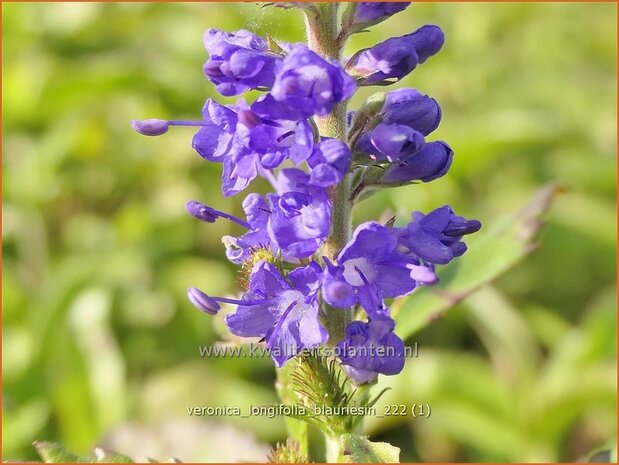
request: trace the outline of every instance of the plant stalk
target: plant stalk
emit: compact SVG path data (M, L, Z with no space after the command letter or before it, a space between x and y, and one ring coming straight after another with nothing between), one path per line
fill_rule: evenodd
M339 61L342 51L338 42L337 8L339 4L335 2L314 3L314 8L306 13L306 29L309 48L326 58ZM331 260L335 258L339 252L350 239L352 226L352 204L350 200L351 190L351 177L349 173L341 182L329 189L329 194L332 205L332 221L330 233L318 253L318 258L325 256ZM332 112L325 116L316 116L315 121L321 136L335 138L347 141L346 114L347 102L342 102L336 106ZM343 339L346 326L352 319L354 310L334 308L323 302L322 307L323 322L329 334L329 344L334 345Z

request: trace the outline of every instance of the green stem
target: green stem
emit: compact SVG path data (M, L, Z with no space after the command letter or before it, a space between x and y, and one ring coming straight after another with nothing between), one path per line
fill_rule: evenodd
M326 463L336 463L341 462L341 443L340 438L336 437L329 436L325 434L325 444L326 448L325 451L326 459Z
M340 61L342 52L338 40L337 9L339 4L335 2L314 3L315 8L306 12L306 28L309 48L324 57ZM332 260L349 240L351 236L352 212L352 205L350 201L351 189L351 178L348 174L339 184L330 188L329 193L332 204L332 222L330 234L318 253L319 257L325 256ZM347 102L342 102L328 115L314 117L321 136L335 138L346 141L347 137L346 118ZM346 326L352 319L353 309L336 309L323 302L322 309L323 321L329 334L329 344L334 345L343 338Z
M337 20L337 11L339 4L335 2L313 3L314 8L306 10L306 30L308 38L308 44L311 49L325 58L340 61L341 57L341 44L338 40L339 34ZM339 252L350 239L352 226L352 205L350 201L351 189L351 176L347 175L339 184L330 188L329 193L332 204L332 221L330 233L318 253L318 257L326 256L333 261ZM343 339L346 326L353 318L353 309L340 309L334 308L323 302L321 310L323 322L329 334L329 342L332 346ZM347 140L346 116L346 102L342 102L328 115L315 117L315 121L321 136ZM325 433L326 461L333 463L341 461L341 447L339 438L330 436Z

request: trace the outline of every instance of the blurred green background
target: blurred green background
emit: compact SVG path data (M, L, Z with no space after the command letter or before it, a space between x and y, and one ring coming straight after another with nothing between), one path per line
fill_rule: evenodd
M262 460L267 446L285 437L283 418L189 417L186 407L274 403L274 369L268 359L200 359L197 347L223 339L222 322L199 313L185 299L185 288L196 285L215 295L237 292L236 269L226 262L220 236L240 233L231 223L201 224L184 214L184 201L196 197L224 211L239 212L243 194L226 200L219 191L220 167L203 161L191 148L192 129L177 129L160 138L139 137L128 125L133 118L198 118L205 99L216 95L200 69L207 56L200 40L206 28L247 29L288 41L303 41L302 13L244 4L3 3L3 90L2 459L35 459L31 443L38 439L55 440L80 453L102 444L138 457L176 457L186 461ZM433 183L382 192L367 200L355 215L360 222L390 212L404 218L412 209L428 210L449 202L459 213L488 223L500 215L518 210L542 185L555 180L567 188L552 208L537 251L511 271L408 339L419 344L420 357L409 361L402 375L383 381L395 387L384 399L390 403L428 402L432 407L431 419L370 419L366 433L402 448L402 461L570 461L608 444L616 435L616 3L477 4L421 3L356 37L347 46L346 54L427 23L440 24L448 37L444 49L402 82L436 97L443 109L443 123L434 136L449 141L457 156L449 175ZM354 98L352 108L372 92L366 88Z

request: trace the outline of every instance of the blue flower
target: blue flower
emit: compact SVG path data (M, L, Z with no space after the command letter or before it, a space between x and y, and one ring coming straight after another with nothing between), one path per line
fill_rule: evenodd
M394 332L395 322L388 316L383 315L370 318L368 322L354 321L348 324L345 331L345 339L338 343L337 347L342 365L350 378L357 384L361 384L373 382L377 378L378 374L393 375L400 373L404 366L405 347L403 342Z
M270 94L276 104L261 107L267 114L270 110L275 118L297 120L305 119L315 115L324 116L331 112L337 104L351 97L356 88L354 79L345 73L344 69L336 62L329 62L303 45L296 45L291 47L277 71L275 81Z
M404 254L399 249L399 230L374 222L367 222L357 227L352 238L337 256L337 264L333 264L326 260L323 280L322 295L326 302L336 307L345 308L357 304L362 305L369 314L382 313L382 305L377 305L377 297L395 297L409 294L420 284L429 284L437 281L433 270L424 266L418 258Z
M265 338L266 346L271 352L272 357L278 367L283 366L285 362L306 348L312 348L327 341L329 335L319 321L318 293L320 286L320 267L315 263L295 269L284 278L272 264L262 262L255 265L250 278L249 289L238 302L230 299L212 298L216 300L238 304L236 312L227 316L225 321L231 332L237 336Z
M402 246L406 247L410 253L414 254L427 263L436 264L447 264L454 258L462 255L467 249L465 244L461 242L462 236L476 232L481 228L481 223L477 220L468 220L455 214L449 205L445 205L425 215L420 212L413 213L411 222L401 232L399 240Z
M223 163L223 177L222 190L225 196L233 195L246 188L253 179L265 170L271 170L277 167L288 158L300 161L307 159L313 149L313 133L311 125L305 120L297 122L289 121L275 121L261 118L251 107L240 101L237 105L223 106L209 99L204 105L202 127L193 137L193 147L201 156L210 161Z
M337 139L323 138L319 143L315 145L314 149L307 161L311 169L310 171L309 184L321 187L328 187L339 183L345 176L349 168L351 160L351 151L345 143Z
M282 59L271 52L266 41L246 30L240 30L233 33L229 33L215 29L208 29L204 35L203 42L210 57L204 66L205 75L216 85L217 90L223 95L228 96L237 95L247 90L261 88L270 88L274 82L276 66Z

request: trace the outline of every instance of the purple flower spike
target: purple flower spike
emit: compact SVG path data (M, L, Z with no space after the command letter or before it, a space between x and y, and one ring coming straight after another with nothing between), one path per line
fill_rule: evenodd
M281 367L288 360L306 348L312 348L327 341L328 334L319 321L318 291L320 287L320 268L314 261L308 266L297 268L283 278L275 267L269 263L261 262L254 266L250 279L249 289L238 303L236 312L226 317L226 324L233 334L244 337L256 337L265 338L266 346L277 366Z
M370 318L368 322L354 321L348 324L345 331L345 339L338 343L337 347L341 361L349 377L357 384L361 384L373 382L379 373L387 375L394 375L400 373L404 366L404 353L405 349L403 341L394 333L395 322L388 316Z
M212 315L217 314L220 309L220 307L216 300L195 287L191 287L193 288L189 288L187 294L190 301L194 306L205 313Z
M303 45L294 45L290 50L277 72L276 79L270 94L280 107L274 106L271 110L278 113L276 117L294 120L301 120L315 115L324 116L331 112L335 105L351 97L356 87L354 79L345 73L342 67L336 62L329 62Z
M370 131L363 134L355 146L355 150L368 154L373 159L377 161L387 161L391 162L408 159L421 150L425 144L425 140L423 134L407 126L400 124L389 124L381 123Z
M217 89L222 95L229 96L237 95L247 90L261 88L270 88L274 82L276 65L282 59L269 52L267 41L245 30L240 30L233 33L229 33L215 29L208 29L205 34L203 40L210 57L204 66L204 71L207 77L216 85Z
M403 161L394 164L387 168L380 180L378 184L387 186L392 185L401 185L416 181L428 182L441 177L447 173L453 161L453 152L449 146L445 142L440 141L427 143L421 151Z
M364 49L353 56L346 65L346 70L361 80L360 85L366 85L395 82L405 77L420 64L439 51L444 42L444 35L439 27L431 25L427 25L408 35L388 39L368 49Z

